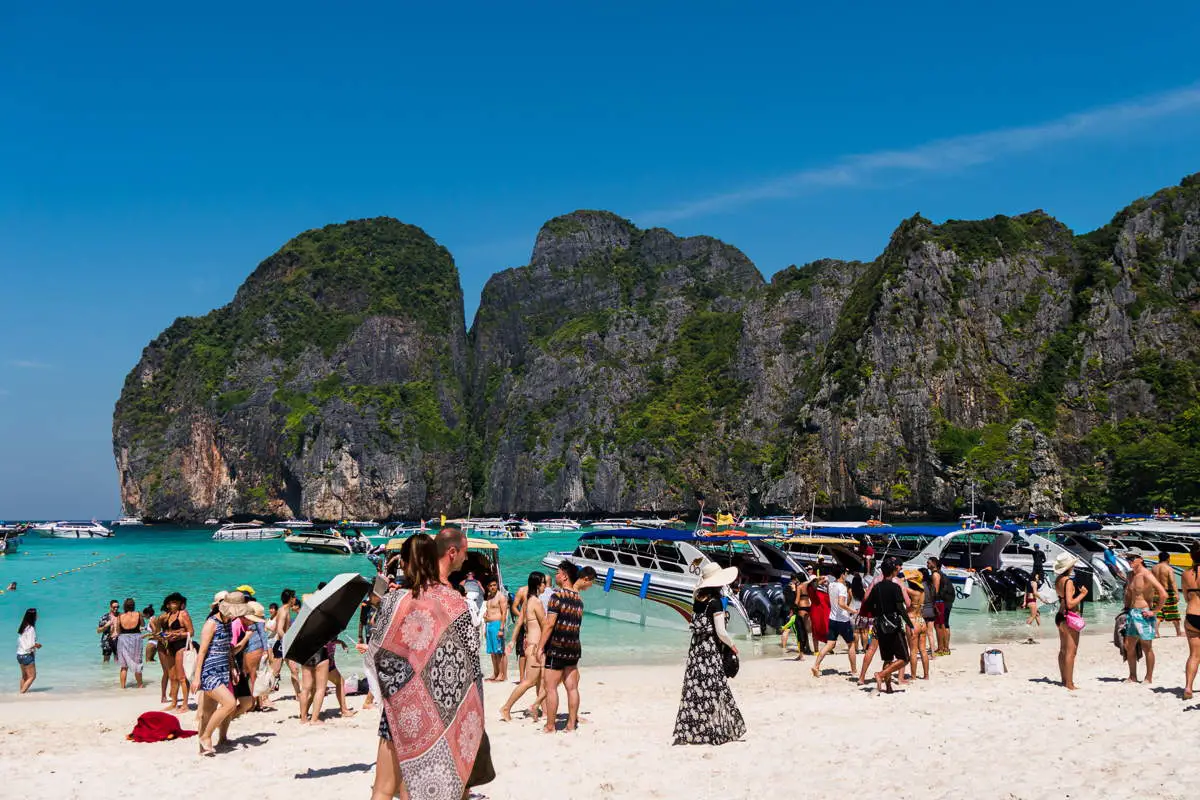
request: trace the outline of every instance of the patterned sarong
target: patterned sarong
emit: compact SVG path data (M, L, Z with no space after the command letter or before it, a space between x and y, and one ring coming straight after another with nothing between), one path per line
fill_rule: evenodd
M437 800L461 800L484 738L484 716L478 634L464 598L451 588L437 584L423 590L417 599L407 591L385 598L373 632L370 657L375 668L387 730L409 796Z
M121 633L117 638L116 654L117 658L117 664L121 667L134 670L137 674L143 671L143 639L139 633Z

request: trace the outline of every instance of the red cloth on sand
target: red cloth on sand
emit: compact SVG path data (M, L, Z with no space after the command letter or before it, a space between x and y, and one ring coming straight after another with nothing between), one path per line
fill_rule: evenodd
M197 731L183 730L177 716L166 712L150 711L140 715L136 724L131 733L126 736L128 740L138 742L157 742L166 741L178 738L186 738L196 735Z

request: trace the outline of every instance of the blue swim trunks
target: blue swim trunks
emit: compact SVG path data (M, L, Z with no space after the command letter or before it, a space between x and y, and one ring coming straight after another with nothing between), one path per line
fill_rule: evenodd
M497 620L486 622L486 652L490 655L501 655L504 651L504 645L501 630L502 621Z
M1147 616L1143 614L1144 609L1132 609L1127 613L1124 636L1139 639L1143 641L1151 641L1156 638L1155 629L1155 619L1153 615Z

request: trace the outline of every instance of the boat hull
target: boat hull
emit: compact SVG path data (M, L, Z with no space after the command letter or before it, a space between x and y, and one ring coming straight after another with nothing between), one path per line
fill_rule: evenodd
M347 548L343 548L332 545L321 543L286 541L287 546L292 550L296 552L309 553L316 553L338 555L352 555L351 551Z
M82 539L105 538L112 538L113 533L103 533L88 531L66 531L38 529L37 534L41 537L45 538L68 539Z
M211 537L215 541L256 541L276 539L282 538L285 534L284 530L270 531L266 530L262 531L217 532Z

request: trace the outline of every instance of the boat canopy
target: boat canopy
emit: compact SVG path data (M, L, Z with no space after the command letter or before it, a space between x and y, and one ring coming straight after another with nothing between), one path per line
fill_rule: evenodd
M472 537L468 537L468 550L491 551L495 551L499 549L496 543L486 540ZM385 547L386 551L399 551L407 537L403 538L394 538L388 541Z
M1103 530L1103 526L1099 522L1091 521L1081 521L1079 522L1071 522L1052 528L1050 533L1083 532L1091 532Z
M702 542L721 542L755 540L767 540L771 537L735 531L726 531L714 533L673 528L624 528L619 529L594 531L581 535L578 541L587 541L603 539L621 539L645 541Z

